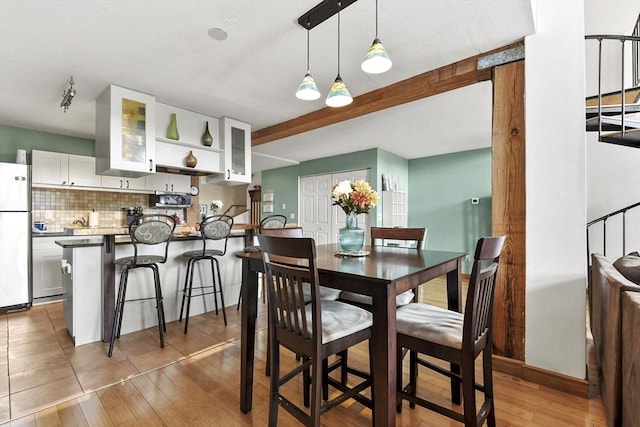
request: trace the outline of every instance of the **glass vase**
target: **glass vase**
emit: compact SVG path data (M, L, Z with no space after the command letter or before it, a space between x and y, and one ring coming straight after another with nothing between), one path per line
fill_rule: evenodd
M178 132L176 115L175 113L171 113L169 126L168 126L166 134L166 138L175 140L179 140L179 132Z
M209 131L208 121L206 121L206 124L205 131L201 138L201 141L203 145L208 147L212 146L213 141L213 137Z
M362 250L364 243L364 229L358 228L357 217L356 213L349 213L346 218L346 226L339 230L339 245L344 252L353 253Z

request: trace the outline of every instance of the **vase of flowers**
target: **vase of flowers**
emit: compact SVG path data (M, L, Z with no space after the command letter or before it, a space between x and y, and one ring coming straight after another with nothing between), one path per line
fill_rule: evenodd
M212 200L210 207L211 210L213 215L216 215L218 210L222 208L224 205L222 201L220 200Z
M361 251L364 244L364 229L359 228L357 222L357 214L369 213L372 207L376 206L378 201L378 195L366 181L359 180L352 183L348 180L337 183L333 186L332 191L333 205L339 205L346 215L346 226L339 230L339 243L341 248L344 252L351 253Z

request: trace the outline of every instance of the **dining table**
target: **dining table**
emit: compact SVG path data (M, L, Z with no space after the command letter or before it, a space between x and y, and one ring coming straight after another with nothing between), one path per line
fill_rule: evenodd
M373 403L373 425L379 427L393 427L396 423L396 301L396 296L442 275L446 275L447 305L450 310L461 311L461 264L465 253L382 246L366 246L362 249L366 256L343 256L337 244L317 245L317 265L320 283L324 286L365 295L372 297L373 324L370 351L372 355ZM258 273L263 272L264 268L261 252L256 251L235 253L242 261L241 355L241 386L240 409L244 414L252 409L255 341L258 295ZM452 399L460 402L459 387L452 387Z

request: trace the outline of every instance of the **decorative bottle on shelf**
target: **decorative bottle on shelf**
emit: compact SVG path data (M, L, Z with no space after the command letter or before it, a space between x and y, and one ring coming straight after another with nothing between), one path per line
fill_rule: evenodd
M169 125L167 129L166 136L166 138L175 140L179 140L179 134L177 126L176 114L172 112Z
M185 164L186 167L193 168L197 165L197 159L193 154L191 150L187 156L186 156L184 160Z
M213 138L209 130L208 121L206 121L205 131L201 138L201 141L203 145L208 147L212 146L213 140Z

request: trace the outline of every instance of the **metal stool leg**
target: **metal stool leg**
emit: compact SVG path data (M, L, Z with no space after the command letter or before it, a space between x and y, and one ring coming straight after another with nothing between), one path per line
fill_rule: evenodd
M116 337L119 336L120 327L122 316L122 310L124 303L124 297L126 288L126 284L128 273L128 269L123 267L121 274L117 300L116 299L115 309L110 342L108 353L108 356L111 357L113 352L114 344Z
M184 334L188 333L187 332L190 312L190 307L192 295L193 283L193 279L195 272L196 262L200 260L199 258L189 260L191 263L190 275L188 276L189 280L189 284L186 293L187 300L187 304L185 320Z
M188 286L189 276L192 270L193 265L193 259L189 257L187 264L187 266L184 286L180 312L179 321L182 321L187 290Z
M158 320L158 326L160 341L161 348L164 348L164 333L166 330L166 326L164 316L161 286L158 267L154 263L150 267L154 274L154 280L156 299L156 305Z
M226 315L224 299L220 270L219 262L216 258L212 258L212 270L213 268L213 262L215 262L215 267L217 271L217 280L219 288L219 292L221 301L221 305L223 314L223 318L225 326L227 325L227 319ZM212 271L212 275L214 290L214 301L216 301L216 315L217 313L217 302L216 287L216 283L215 276L213 276L213 269Z

